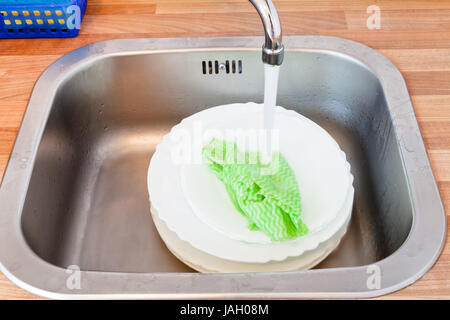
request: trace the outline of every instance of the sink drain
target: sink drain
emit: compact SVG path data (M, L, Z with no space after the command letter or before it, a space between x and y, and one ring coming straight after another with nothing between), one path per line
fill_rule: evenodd
M233 74L237 73L241 74L242 72L242 60L227 60L224 62L220 62L217 60L211 60L205 61L206 60L202 61L202 70L203 74L218 74L221 72L225 71L226 74L232 73Z

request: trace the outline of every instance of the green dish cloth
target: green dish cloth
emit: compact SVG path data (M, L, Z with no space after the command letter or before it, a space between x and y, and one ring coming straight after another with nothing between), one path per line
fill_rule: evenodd
M308 229L301 219L301 202L298 184L293 171L280 152L273 152L272 161L269 165L260 163L260 153L250 152L240 152L235 143L216 139L212 139L208 145L204 147L202 151L204 160L209 167L224 184L232 202L238 211L249 219L249 230L261 230L274 241L282 241L292 239L307 234Z

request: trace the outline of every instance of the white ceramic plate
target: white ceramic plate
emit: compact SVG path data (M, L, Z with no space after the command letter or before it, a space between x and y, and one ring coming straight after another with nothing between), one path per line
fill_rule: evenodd
M294 172L297 178L302 201L302 218L311 232L316 232L332 221L341 207L351 184L350 168L345 159L345 155L339 148L330 135L314 123L297 113L289 112L283 108L278 108L276 114L277 121L275 127L279 132L279 143L278 148L287 160ZM252 231L247 228L248 220L236 210L231 201L222 182L218 180L206 164L187 163L182 165L180 175L183 192L194 213L205 223L215 230L235 240L243 241L251 243L271 243L271 239L261 231ZM212 120L213 113L204 113L208 116L202 116L203 112L197 114L196 120L201 120L203 131L215 127L216 135L225 136L225 130L231 129L235 130L244 128L248 129L257 128L260 123L258 116L261 112L261 106L254 104L240 104L237 111L235 106L227 108L220 116L220 130L215 116ZM180 124L180 128L192 133L194 129L186 123ZM235 116L237 112L240 116L237 120ZM200 150L191 150L196 153Z
M288 258L282 261L273 261L266 263L243 263L226 260L215 257L197 249L192 246L187 242L180 239L174 232L167 228L167 225L160 219L156 210L152 207L152 217L158 232L168 248L177 258L190 267L200 272L207 273L218 272L222 273L243 272L275 272L301 270L306 270L314 267L326 258L339 244L348 227L350 216L341 228L329 239L323 242L315 249L308 251L297 257Z
M180 239L189 242L194 248L219 258L233 261L253 263L264 263L272 260L281 261L288 257L301 255L304 251L314 249L322 242L333 236L345 222L352 211L337 210L340 214L325 228L294 240L277 243L264 244L256 243L247 243L234 240L214 230L200 220L193 212L185 198L181 187L179 175L180 164L174 163L170 142L166 135L151 159L148 175L148 182L150 198L153 206L157 211L161 219L166 223L168 228L177 234ZM353 203L353 187L347 196L351 197ZM212 113L214 108L206 110ZM351 182L353 177L349 173Z

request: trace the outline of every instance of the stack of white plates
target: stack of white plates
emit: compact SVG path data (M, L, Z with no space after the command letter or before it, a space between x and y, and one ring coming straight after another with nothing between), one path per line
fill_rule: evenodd
M249 272L297 270L311 268L325 258L339 243L346 231L351 216L354 192L350 167L343 152L333 138L317 124L295 112L277 106L275 118L274 150L281 152L293 170L299 183L302 206L302 219L310 231L305 236L281 242L272 242L268 236L260 231L251 231L247 228L248 220L234 208L223 184L202 160L201 150L213 137L236 142L241 151L254 151L244 136L250 137L262 130L263 105L253 103L219 106L202 111L187 118L177 125L163 138L151 160L148 173L148 185L153 219L160 235L171 252L186 264L201 272Z

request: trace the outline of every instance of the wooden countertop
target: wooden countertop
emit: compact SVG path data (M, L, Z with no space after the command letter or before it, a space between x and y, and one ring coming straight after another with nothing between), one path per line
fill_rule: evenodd
M357 41L372 47L386 56L400 69L406 80L445 208L446 214L450 214L450 0L357 0L351 1L319 0L275 0L285 35L332 35ZM0 176L4 171L33 85L42 71L63 54L90 43L108 39L129 38L228 36L262 35L261 23L254 8L244 0L89 0L80 35L72 39L0 40ZM450 249L447 237L447 245L435 266L421 279L412 285L384 298L450 298ZM17 287L0 273L0 299L32 299L37 297ZM381 10L381 30L369 30L365 24L370 14L366 13L367 6L377 4Z

